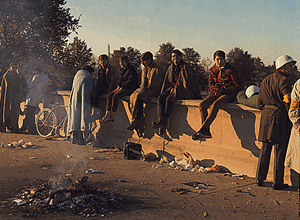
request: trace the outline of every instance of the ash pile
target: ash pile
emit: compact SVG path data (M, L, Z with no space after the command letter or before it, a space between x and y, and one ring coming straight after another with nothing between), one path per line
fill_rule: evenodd
M12 204L12 208L19 207L24 215L31 217L38 214L45 214L51 212L63 211L87 217L94 216L106 217L108 214L112 214L112 210L120 208L125 201L120 194L115 194L107 189L103 189L92 186L87 183L88 177L84 176L81 180L77 180L73 181L69 178L63 181L63 183L56 183L55 185L47 183L43 183L39 186L23 190L15 197L11 200Z

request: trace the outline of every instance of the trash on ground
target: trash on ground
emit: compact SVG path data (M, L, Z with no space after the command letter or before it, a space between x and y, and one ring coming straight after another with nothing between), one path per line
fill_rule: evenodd
M85 173L94 174L104 174L104 172L102 171L91 169L87 169L89 170L85 171Z
M152 153L149 153L147 154L143 156L142 155L142 160L145 161L145 160L148 161L153 161L158 160L158 158L156 154Z
M69 159L72 158L72 155L66 155L65 157Z
M105 158L95 157L91 157L88 159L93 160L105 160Z
M38 159L35 157L29 157L29 159Z
M55 212L61 211L87 217L90 217L99 215L106 218L108 214L112 214L112 210L121 207L128 202L122 195L114 193L105 189L96 187L95 185L89 185L87 182L88 177L84 176L81 180L77 180L73 181L69 178L64 179L62 182L57 182L56 184L43 181L41 185L26 189L23 190L14 197L9 200L11 207L21 209L25 217L35 217L43 213Z
M170 190L170 191L180 195L181 194L182 194L190 192L190 190L182 188L174 188Z

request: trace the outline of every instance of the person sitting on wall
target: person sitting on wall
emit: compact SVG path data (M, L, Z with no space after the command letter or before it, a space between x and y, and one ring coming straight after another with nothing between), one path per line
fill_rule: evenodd
M179 50L176 49L171 52L171 58L172 64L168 67L160 94L157 101L158 115L158 122L152 122L153 124L152 128L156 129L160 129L160 134L164 134L167 127L167 123L171 113L174 104L177 99L197 99L201 98L201 91L200 84L196 75L192 70L189 64L183 61L182 54Z
M103 54L99 56L99 63L100 65L98 69L97 68L96 76L91 95L91 100L92 106L97 108L100 109L100 104L99 100L103 94L108 94L113 91L116 87L117 79L118 75L116 69L113 65L109 64L108 57L106 54Z
M211 138L210 127L211 124L214 120L220 108L225 105L229 102L233 102L235 100L237 92L241 89L241 81L238 73L234 70L233 66L225 62L225 51L218 50L213 54L213 59L215 63L210 70L209 79L209 94L200 104L200 113L202 121L202 126L199 131L192 135L192 140L198 140L202 138ZM212 105L212 109L208 115L207 109Z
M140 87L131 94L130 99L130 104L132 111L132 122L127 126L127 130L139 129L140 127L144 127L143 112L143 104L149 102L153 98L157 98L160 92L162 85L164 79L165 73L161 65L153 61L153 54L148 51L143 53L141 57L142 64L144 65L142 72L141 83Z
M27 131L30 134L36 134L35 123L35 112L38 107L39 103L41 103L42 99L47 88L49 83L49 79L43 72L39 62L36 60L32 60L27 66L27 74L31 77L28 82L28 90L29 90L26 96L25 109L24 113L25 112L26 112L25 117L23 121L23 124L20 130L23 132Z
M258 103L257 102L259 95L259 91L260 91L259 87L255 85L251 85L245 90L240 91L237 95L237 102L240 104L254 108L259 109Z
M125 96L130 95L131 95L133 91L137 89L139 85L139 78L137 72L133 66L129 63L129 59L128 56L123 56L120 60L120 65L122 69L122 71L119 75L118 77L117 88L108 94L107 99L105 116L100 120L103 122L113 122L118 106L119 99L120 99Z
M93 84L93 79L92 75L94 68L88 65L84 65L75 75L73 82L70 98L68 114L68 119L67 134L69 137L72 133L73 138L72 140L72 144L84 145L85 143L84 139L89 132L89 124L91 121L91 99L90 97Z

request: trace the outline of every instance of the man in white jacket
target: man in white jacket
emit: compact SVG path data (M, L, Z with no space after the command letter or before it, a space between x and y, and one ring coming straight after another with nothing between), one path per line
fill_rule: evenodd
M49 83L49 79L42 71L40 67L40 65L37 61L33 60L27 66L27 73L31 76L28 82L28 92L26 96L25 109L26 114L25 118L23 122L23 126L21 127L21 131L25 132L27 130L28 133L32 134L36 134L35 123L35 112L39 104L42 100L44 93L47 88Z

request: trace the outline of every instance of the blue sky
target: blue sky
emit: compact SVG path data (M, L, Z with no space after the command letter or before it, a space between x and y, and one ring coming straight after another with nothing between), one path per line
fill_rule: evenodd
M70 9L71 14L77 17L81 14L80 22L82 26L78 31L80 39L86 42L96 56L107 52L107 45L110 44L112 50L131 46L143 52L149 50L154 53L158 50L160 44L171 42L176 48L193 47L204 58L211 57L215 50L221 49L228 53L233 47L239 47L248 52L254 57L259 56L266 65L271 64L279 55L288 54L300 62L300 0L277 1L259 0L248 1L238 0L166 0L126 0L67 0L67 5ZM70 40L72 41L75 35L72 34Z

